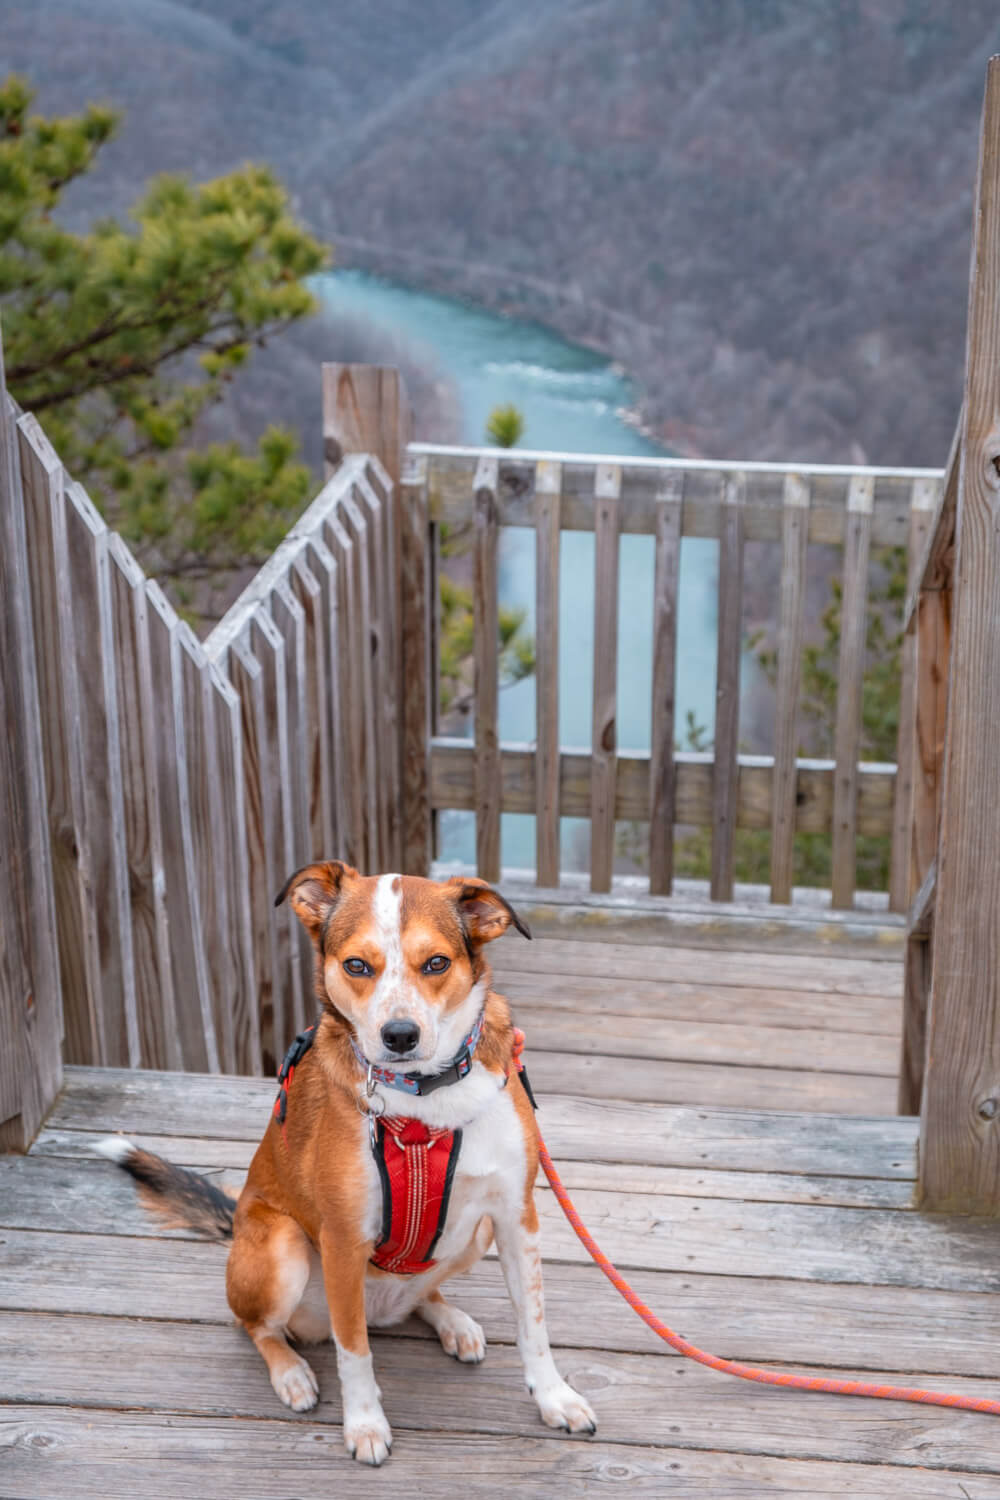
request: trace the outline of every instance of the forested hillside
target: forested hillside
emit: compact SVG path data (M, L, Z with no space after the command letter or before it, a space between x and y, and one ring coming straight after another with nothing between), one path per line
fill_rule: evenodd
M97 96L120 105L127 119L102 168L71 203L80 218L125 207L153 170L182 168L204 177L252 157L271 161L294 192L298 213L336 244L338 263L362 264L539 318L616 356L641 382L645 413L673 447L706 455L942 464L960 397L972 179L985 59L1000 47L1000 10L983 0L534 0L396 0L363 6L332 0L0 0L0 69L22 71L39 87L39 108L66 112Z

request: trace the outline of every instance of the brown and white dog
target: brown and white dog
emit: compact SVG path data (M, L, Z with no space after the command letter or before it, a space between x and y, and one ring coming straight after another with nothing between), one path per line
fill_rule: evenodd
M318 1385L309 1364L288 1342L335 1341L342 1396L345 1446L359 1460L379 1466L393 1442L373 1370L367 1328L396 1324L414 1312L434 1328L445 1351L464 1362L480 1362L486 1350L483 1330L471 1317L445 1300L441 1285L476 1262L495 1240L514 1313L526 1381L546 1425L575 1432L596 1430L590 1405L561 1378L550 1351L544 1313L537 1213L533 1202L538 1138L533 1109L513 1062L514 1033L506 1000L492 992L484 946L513 926L530 936L505 899L479 879L456 877L440 883L396 874L368 878L335 860L301 869L283 891L314 942L321 1015L313 1043L297 1061L284 1119L271 1118L236 1207L207 1182L113 1137L103 1149L144 1184L146 1201L223 1238L233 1234L226 1279L229 1304L265 1359L274 1391L289 1408L305 1412L317 1403ZM383 1182L373 1148L372 1118L383 1114L462 1134L431 1266L412 1275L386 1272L371 1261L383 1221ZM418 1095L383 1086L389 1067L403 1079L451 1081ZM463 1056L462 1046L481 1024L477 1039Z

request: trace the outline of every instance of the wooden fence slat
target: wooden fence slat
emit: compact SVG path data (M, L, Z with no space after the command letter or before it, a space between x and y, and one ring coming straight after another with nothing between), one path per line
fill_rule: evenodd
M373 771L378 847L377 870L385 873L394 869L392 857L396 823L395 806L398 798L399 751L394 737L393 678L391 619L385 570L387 538L383 508L373 485L365 474L355 484L352 499L362 518L364 528L362 554L366 573L370 613L369 641L373 692Z
M498 512L496 488L498 468L496 458L482 457L478 463L475 477L474 606L474 660L476 796L476 855L478 875L489 882L499 881L501 871L499 738L498 733L498 643L499 639L497 566Z
M400 481L398 510L400 555L399 628L401 648L400 721L401 737L401 842L400 867L403 872L427 877L430 871L431 847L431 818L429 804L429 738L436 710L438 662L437 633L433 628L439 606L438 580L432 568L425 461L413 462L407 458Z
M250 616L249 642L261 669L261 686L263 694L263 725L267 740L272 790L267 804L272 819L269 844L273 856L271 903L290 875L301 866L294 847L294 797L288 739L288 692L284 643L279 631L261 605ZM276 972L274 978L276 1039L279 1059L306 1022L306 998L312 994L311 969L303 967L302 928L287 901L277 912Z
M287 874L309 862L310 835L309 826L306 630L305 612L294 591L289 576L277 579L268 596L270 617L283 642L285 665L287 736L290 781L288 807L290 823L292 865Z
M536 555L535 673L536 683L536 882L541 887L558 887L560 871L559 740L559 690L560 518L559 493L561 486L560 464L541 459L536 466L535 487Z
M264 1073L275 1073L287 1043L281 1042L286 1033L283 984L279 982L278 915L273 902L281 881L277 874L278 857L273 846L272 803L276 795L272 764L272 749L268 735L263 670L245 632L233 641L228 654L228 675L239 697L248 882L253 922L253 961L256 974L258 1025Z
M1000 531L997 521L1000 494L1000 56L988 62L974 209L963 427L957 501L955 587L934 918L934 946L918 1175L923 1202L931 1209L995 1214L1000 1206L1000 1084L996 1018L1000 1012L1000 806L1000 589Z
M832 838L832 903L835 908L850 908L854 901L856 873L857 799L858 767L861 745L861 716L866 644L868 577L873 497L872 479L858 476L850 481L846 514L835 736L836 776Z
M338 562L321 537L314 534L309 539L307 555L309 568L319 583L324 668L322 689L326 704L321 738L326 743L327 787L324 816L328 819L318 843L315 858L346 857L345 829L349 823L348 800L345 769L348 763L348 749L344 717L341 637L338 610ZM320 655L317 647L317 671L320 671Z
M649 893L668 895L672 890L675 787L675 765L674 758L677 622L681 527L683 518L683 477L669 475L658 500L655 552L651 741L650 766Z
M65 586L65 519L62 466L33 415L22 416L19 421L19 464L22 478L27 560L34 638L56 922L54 928L60 969L66 1062L86 1062L99 1056L95 953L92 924L86 922L85 886L79 863L82 852L75 832L82 810L79 759L72 726L77 721L75 676L71 669L70 645L62 646L71 623L68 597Z
M141 1067L166 1069L170 1053L167 1038L177 1027L163 856L163 839L156 762L155 735L145 575L119 536L113 533L109 546L116 646L126 849L130 876L132 936Z
M907 910L910 897L915 743L917 644L915 633L904 631L900 649L900 694L896 760L897 774L889 879L889 909L900 912ZM925 479L914 481L910 507L910 534L908 550L908 594L916 588L919 581L918 572L940 487L937 482Z
M595 589L591 794L591 891L606 892L611 890L615 837L615 792L617 761L617 677L618 593L621 467L616 464L598 464L595 473Z
M258 994L253 928L257 917L252 904L252 881L249 866L246 824L246 797L241 729L242 704L236 690L213 662L207 667L211 686L210 703L215 715L215 752L218 770L217 782L218 816L223 832L214 862L215 876L225 885L227 901L219 913L229 954L229 969L232 991L229 1006L233 1054L232 1070L243 1075L263 1072L259 1019Z
M125 839L107 528L82 487L71 480L65 487L67 570L72 605L73 649L78 682L79 721L75 727L81 762L84 818L81 833L88 847L93 920L96 928L100 974L99 1003L103 1012L101 1063L111 1066L138 1066L141 1053L135 993L127 855Z
M362 655L360 610L356 583L355 546L338 512L329 517L324 528L324 541L337 562L337 651L340 673L339 705L341 709L342 760L339 781L346 791L342 857L363 871L367 869L367 828L365 815L364 700L360 661Z
M216 728L216 708L210 666L199 642L185 622L177 626L177 658L183 707L183 757L190 816L191 859L190 877L198 903L208 976L212 1026L218 1054L218 1071L235 1072L233 1017L235 983L229 934L229 890L222 865L223 851L229 832L222 819L222 794Z
M176 1031L167 1038L171 1069L219 1072L219 1059L215 1036L210 976L195 867L185 737L184 705L178 617L155 581L148 580L146 586L155 729L156 761L163 834L163 855L176 1013Z
M329 619L324 587L310 563L308 553L304 550L292 564L290 585L304 620L304 650L303 721L300 728L305 780L305 840L302 846L303 861L310 862L328 858L335 847L333 831L331 729L329 694Z
M0 750L0 912L0 1037L0 1148L27 1149L62 1085L62 1020L59 965L55 950L56 914L44 779L37 649L33 639L25 508L15 414L7 395L0 347L0 714L4 727Z
M775 765L772 805L770 868L772 902L786 904L792 900L794 838L796 821L797 769L797 731L803 637L803 610L810 493L808 483L797 475L787 475L784 488L783 549L780 589L780 614L778 634L778 670L775 707Z
M719 557L717 669L711 865L710 895L712 900L731 901L733 893L733 868L737 799L739 711L742 634L745 475L737 473L726 479Z
M377 692L377 664L373 650L373 620L370 581L370 529L353 492L348 492L340 503L339 512L343 524L352 540L351 563L353 574L356 615L354 625L356 684L361 696L354 708L360 719L363 775L366 860L366 873L375 874L380 871L380 853L377 780L380 751L376 712Z

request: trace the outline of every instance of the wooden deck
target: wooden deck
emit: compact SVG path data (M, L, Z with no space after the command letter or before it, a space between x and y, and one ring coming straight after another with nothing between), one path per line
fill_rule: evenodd
M501 1276L492 1258L455 1286L456 1299L484 1324L492 1347L482 1367L458 1366L415 1323L372 1340L396 1447L387 1468L374 1475L343 1455L333 1346L312 1352L323 1394L316 1412L295 1417L277 1403L259 1358L231 1321L223 1294L224 1250L149 1223L127 1178L89 1151L97 1136L116 1129L180 1161L239 1183L274 1098L270 1081L71 1068L65 1090L28 1157L0 1156L0 1491L5 1500L64 1497L233 1497L249 1500L384 1494L583 1494L605 1487L648 1496L893 1496L994 1500L1000 1495L1000 1423L987 1416L766 1389L719 1375L673 1356L628 1310L583 1254L547 1189L541 1191L550 1329L562 1370L593 1402L601 1425L596 1439L571 1439L542 1428L523 1386ZM543 1132L585 1219L651 1305L695 1342L732 1357L1000 1396L1000 1229L995 1223L922 1218L911 1210L917 1125L891 1115L899 1025L899 961L543 939L533 945L498 944L498 978L526 1031Z

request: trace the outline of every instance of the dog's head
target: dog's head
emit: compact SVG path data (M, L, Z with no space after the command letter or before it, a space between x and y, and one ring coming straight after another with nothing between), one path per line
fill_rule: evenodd
M486 978L482 948L513 925L527 938L531 934L505 899L478 877L454 877L442 882L401 875L364 877L340 860L310 865L292 876L277 901L287 898L316 946L321 997L350 1022L362 1052L370 1062L423 1073L439 1072L451 1062L485 1002Z

